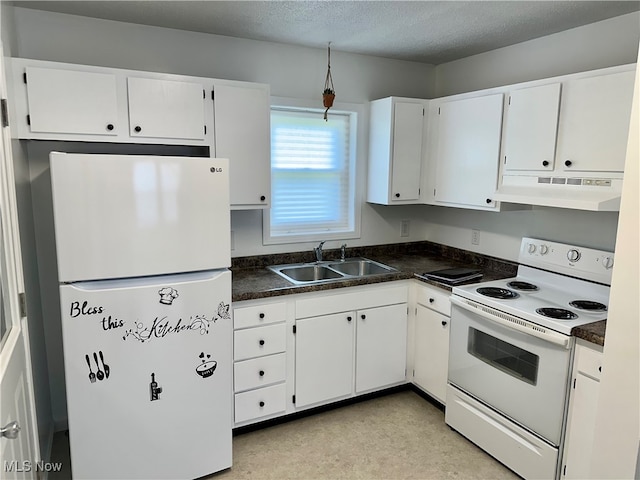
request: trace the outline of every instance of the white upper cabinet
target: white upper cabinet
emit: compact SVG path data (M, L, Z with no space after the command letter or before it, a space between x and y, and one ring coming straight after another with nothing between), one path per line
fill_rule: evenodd
M450 204L461 207L491 210L496 210L498 206L492 197L496 189L498 177L503 105L503 94L493 94L443 102L438 104L435 156L432 160L435 164L435 185L434 194L435 204Z
M506 171L553 171L554 166L560 97L560 83L551 84L514 90L509 93L509 100L506 110L506 117L504 133L504 151L503 160Z
M383 204L398 204L417 203L420 195L420 177L423 153L423 141L426 123L425 114L426 100L391 97L370 102L369 167L367 197L368 202Z
M112 74L33 67L27 67L24 71L23 80L26 84L28 107L28 115L25 119L31 132L47 134L89 134L105 136L115 136L120 131L126 130L126 126L118 119L116 77Z
M177 81L148 78L128 77L127 82L129 121L129 133L131 137L166 138L193 140L205 140L205 88L202 84L184 81Z
M577 171L584 172L596 171L620 172L624 170L635 75L633 70L616 73L568 80L563 87L558 138L557 161L565 172Z
M230 159L231 206L235 209L267 208L270 203L271 180L270 145L270 110L269 85L237 82L214 81L215 153L216 157L226 158Z

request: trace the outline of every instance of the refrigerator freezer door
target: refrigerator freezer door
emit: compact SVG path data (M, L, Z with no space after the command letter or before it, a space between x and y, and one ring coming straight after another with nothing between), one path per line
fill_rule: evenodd
M91 479L192 479L231 467L232 426L232 321L230 317L231 273L227 270L139 279L92 282L60 286L72 473L74 478Z
M67 154L52 152L50 156L52 190L59 282L65 282L158 275L226 268L230 266L230 228L228 163L226 159L178 157Z

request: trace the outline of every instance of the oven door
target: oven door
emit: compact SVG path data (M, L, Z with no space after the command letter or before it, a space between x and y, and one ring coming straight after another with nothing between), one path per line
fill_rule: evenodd
M556 446L560 443L570 371L571 355L573 343L571 337L554 332L471 301L453 295L452 302L448 382L483 402Z

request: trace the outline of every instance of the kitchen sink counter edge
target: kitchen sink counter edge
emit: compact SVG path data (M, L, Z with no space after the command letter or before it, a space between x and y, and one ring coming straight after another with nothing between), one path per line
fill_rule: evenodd
M315 260L313 251L232 258L232 301L235 302L334 289L393 281L413 279L448 291L452 291L452 286L445 283L418 277L418 274L447 268L462 267L481 269L484 277L466 283L474 283L512 277L516 275L518 263L513 262L431 242L427 241L385 245L348 248L348 258L363 257L393 267L396 271L384 274L345 278L326 282L295 285L267 268L272 265L290 264L307 262L312 264ZM571 335L601 346L604 345L606 320L573 328ZM340 251L327 249L325 253L325 260L340 260Z

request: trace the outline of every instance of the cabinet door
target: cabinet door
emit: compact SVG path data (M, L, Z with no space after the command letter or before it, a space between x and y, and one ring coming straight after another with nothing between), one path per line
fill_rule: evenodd
M560 94L560 83L516 90L510 93L505 130L505 150L504 155L505 169L509 171L516 170L553 171L554 165Z
M585 479L590 478L590 471L594 434L594 430L599 392L599 382L578 372L574 381L574 388L571 392L572 398L568 420L563 463L563 478L572 479Z
M204 106L205 98L205 93L203 85L197 83L143 78L129 77L127 80L128 90L130 133L131 137L147 137L192 140L204 140L205 136Z
M563 87L558 138L557 162L561 162L565 171L605 171L620 172L624 170L635 74L633 71L619 73L573 80L566 83Z
M356 392L358 393L398 383L404 381L406 377L407 308L406 303L357 311L356 356Z
M296 399L295 404L299 407L348 396L352 393L353 381L353 360L355 313L349 312L308 318L296 321L295 350L295 385Z
M417 305L417 311L415 328L414 365L414 382L432 396L441 402L445 404L447 379L449 342L449 326L450 318L421 305Z
M442 103L438 117L438 142L436 162L436 185L435 200L439 202L490 208L494 208L495 202L491 199L497 187L503 103L503 94L497 94Z
M391 200L417 200L419 197L420 175L422 156L424 109L423 105L414 103L396 102L394 106L394 123L393 132Z
M26 71L30 132L46 133L90 134L95 135L115 136L124 126L119 125L117 114L116 76L111 74L52 69L27 66Z
M215 142L215 156L230 159L231 207L258 208L265 208L269 206L271 186L270 139L270 105L268 88L264 85L243 85L215 84L214 89Z

